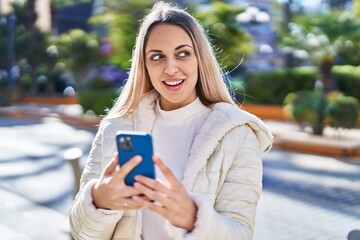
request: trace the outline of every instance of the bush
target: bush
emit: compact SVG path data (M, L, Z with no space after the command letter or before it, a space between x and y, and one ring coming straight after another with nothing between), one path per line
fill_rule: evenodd
M345 94L343 95L349 96L356 97L354 98L360 99L360 66L351 66L346 65L342 66L334 66L333 69L334 80L335 80L338 91L339 91Z
M315 122L316 115L315 114L316 110L314 106L314 102L316 102L316 95L311 91L299 91L290 93L285 97L284 102L284 110L286 115L287 115L296 122L302 127L309 123L313 126Z
M328 103L325 112L327 123L331 126L337 128L353 128L357 126L358 119L359 113L359 100L353 97L349 96L344 96L338 93L333 93L328 96Z
M285 69L281 69L269 72L259 72L247 74L243 76L245 93L247 97L247 102L251 103L272 104L281 105L286 95L291 92L303 90L313 90L316 77L316 68L310 67L300 67L302 68Z
M238 90L241 92L236 92L235 96L240 97L239 102L246 100L246 103L273 104L278 105L282 104L286 95L292 92L301 91L311 91L314 89L314 85L317 78L317 67L296 67L298 68L282 69L266 72L259 72L249 73L241 76L243 86L245 90L241 88ZM334 66L332 72L337 89L345 95L354 97L360 100L360 66L357 67L353 66Z
M106 114L106 110L111 108L113 106L114 102L118 97L121 91L119 90L105 89L101 89L103 90L83 90L78 93L79 95L79 100L80 104L83 108L84 112L88 111L89 110L93 111L95 114L100 116Z
M325 95L320 91L300 91L289 93L284 100L284 107L285 113L302 127L308 124L312 127L313 133L321 135L324 125L327 124L335 128L353 128L357 126L359 111L359 100L353 97L345 96L338 92L333 92Z

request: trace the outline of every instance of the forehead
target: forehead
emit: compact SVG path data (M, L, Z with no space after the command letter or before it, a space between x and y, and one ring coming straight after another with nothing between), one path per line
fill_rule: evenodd
M192 40L188 34L184 29L179 26L171 24L158 24L151 29L149 33L147 42L146 46L146 50L154 48L159 49L167 47L176 47L180 45L185 44L192 46L193 46Z

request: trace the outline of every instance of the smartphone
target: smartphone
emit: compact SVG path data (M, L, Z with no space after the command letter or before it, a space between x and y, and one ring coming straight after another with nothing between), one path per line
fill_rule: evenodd
M119 163L120 167L130 160L133 156L139 155L142 157L142 161L125 177L125 184L129 186L133 186L135 181L134 178L137 175L142 175L151 178L155 179L155 168L154 163L152 159L153 153L153 149L152 138L150 134L145 132L129 131L118 131L116 135L116 143L118 151L118 155Z

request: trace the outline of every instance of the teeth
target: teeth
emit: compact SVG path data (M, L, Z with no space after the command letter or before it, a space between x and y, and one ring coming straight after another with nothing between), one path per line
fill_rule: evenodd
M171 86L180 85L178 84L182 83L183 80L178 80L180 81L165 81L166 84Z

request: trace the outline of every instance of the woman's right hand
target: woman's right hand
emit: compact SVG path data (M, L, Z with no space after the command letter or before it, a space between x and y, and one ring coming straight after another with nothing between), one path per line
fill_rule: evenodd
M139 156L134 157L120 168L118 164L118 158L117 153L114 157L105 168L99 180L94 186L92 190L93 203L96 208L108 209L113 210L132 210L141 208L131 197L141 193L133 187L125 185L124 179L127 174L137 165L141 162L142 158Z

